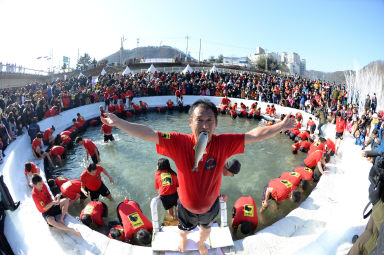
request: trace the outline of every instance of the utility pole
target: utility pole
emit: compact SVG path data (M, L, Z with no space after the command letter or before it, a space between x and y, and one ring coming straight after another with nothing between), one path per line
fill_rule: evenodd
M138 38L137 37L137 42L136 55L136 59L138 59L138 51L139 43L140 39Z
M268 60L267 62L268 57L267 53L267 49L265 49L265 70L267 73L268 69Z
M161 58L161 51L162 41L160 41L159 54L159 58Z
M121 36L121 41L120 56L120 65L123 65L123 54L124 50L123 45L124 41L125 41L128 39L123 36L122 38Z
M200 63L200 59L201 49L201 39L200 37L200 41L199 52L199 59L198 63Z
M186 54L185 60L187 63L188 59L188 41L190 37L187 35L186 38L187 41Z

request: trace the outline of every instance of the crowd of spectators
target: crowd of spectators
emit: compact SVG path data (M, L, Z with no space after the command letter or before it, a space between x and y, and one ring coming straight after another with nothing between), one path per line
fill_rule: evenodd
M42 119L57 115L62 111L79 106L101 101L112 103L119 101L126 103L130 96L138 97L181 94L188 95L221 96L226 95L233 98L251 99L303 110L313 114L318 118L319 123L318 127L328 123L334 123L336 114L340 112L347 121L348 130L357 137L356 131L370 136L370 125L375 115L373 114L377 106L375 95L367 99L364 112L359 115L356 105L348 104L348 96L345 86L327 82L310 80L300 77L272 74L224 73L205 73L201 72L171 73L157 72L153 74L143 73L123 76L117 73L99 76L97 84L92 84L92 77L82 77L56 81L43 84L31 84L23 87L0 89L0 109L1 113L0 136L3 151L14 138L28 130L32 138L38 132L36 123ZM380 111L377 117L381 118L384 112ZM360 132L362 126L366 128L364 132Z

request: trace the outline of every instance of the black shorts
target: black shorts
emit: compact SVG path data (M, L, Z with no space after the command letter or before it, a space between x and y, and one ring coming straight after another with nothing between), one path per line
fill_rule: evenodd
M177 214L179 222L178 227L180 230L189 231L193 230L197 225L201 226L205 228L210 228L214 220L218 214L220 210L220 206L219 199L218 197L215 202L208 212L201 214L195 214L190 212L182 206L182 205L179 200L178 202L177 209Z
M49 218L50 216L55 217L60 214L62 213L61 210L60 206L59 205L55 205L53 206L47 211L43 213L42 214L43 217L46 221L48 216Z
M176 191L175 193L168 195L160 196L160 198L165 210L167 210L173 207L173 206L177 206L178 197L178 193Z
M310 128L310 134L314 134L314 133L316 129L316 125L311 125Z
M43 140L43 143L45 146L49 146L50 145L49 140L45 140L47 141Z
M35 153L38 158L42 157L42 154L40 153L35 150Z
M101 195L105 197L107 197L110 193L109 189L107 188L103 182L102 181L100 188L96 191L92 191L85 187L85 190L89 192L91 199L91 201L98 201L99 196Z
M91 158L93 162L93 163L97 164L98 162L96 153L92 156L91 157ZM97 151L100 157L100 154L98 150Z
M336 132L336 139L344 140L343 139L343 133L340 133Z
M307 152L309 150L303 147L301 147L298 149L302 152Z
M110 139L110 141L114 141L115 140L112 134L108 135L104 135L104 142L108 142Z

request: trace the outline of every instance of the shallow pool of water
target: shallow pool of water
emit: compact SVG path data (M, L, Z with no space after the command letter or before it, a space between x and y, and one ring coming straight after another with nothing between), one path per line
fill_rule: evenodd
M116 213L116 206L126 197L139 203L145 215L150 219L150 202L153 197L158 196L155 188L154 177L158 159L163 156L157 154L155 145L151 143L128 135L120 130L113 128L113 134L116 142L104 143L100 127L89 127L83 138L89 138L96 144L100 152L102 166L106 169L114 180L115 184L111 185L106 177L102 175L103 181L110 190L115 201L110 201L104 198L99 199L108 205L109 209L108 221L117 220ZM261 205L262 190L269 180L280 176L281 172L290 171L301 164L306 155L302 152L295 156L291 152L292 141L282 134L278 134L273 138L246 146L244 154L233 156L241 161L242 167L240 173L234 177L223 177L221 193L228 195L228 224L231 225L231 211L236 200L242 196L253 196L259 209ZM188 124L188 114L175 112L170 114L162 114L152 113L134 117L129 120L150 126L154 129L166 132L175 132L190 133L190 128ZM86 161L86 153L83 146L75 146L68 154L65 166L48 173L49 178L58 176L62 176L72 179L79 179L81 174L91 161ZM262 121L251 120L239 118L233 120L228 116L220 115L216 134L227 133L244 133L258 126L265 125ZM286 200L280 207L277 213L272 213L269 209L259 217L259 230L285 216L295 206ZM78 216L83 208L77 203L68 210L74 216ZM159 204L160 220L165 215L161 203ZM176 171L175 164L171 161L172 168Z

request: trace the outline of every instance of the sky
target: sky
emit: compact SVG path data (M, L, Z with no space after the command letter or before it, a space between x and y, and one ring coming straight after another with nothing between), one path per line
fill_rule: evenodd
M47 70L50 65L58 67L63 65L63 55L70 58L71 66L75 66L79 54L88 53L92 58L99 60L119 50L122 37L126 38L123 45L126 50L136 48L139 37L139 46L153 46L168 45L186 52L188 35L188 50L194 58L199 59L199 47L201 38L201 60L222 54L229 57L244 57L255 53L257 45L271 52L297 52L302 59L306 59L307 69L329 72L360 68L376 60L384 60L384 0L328 0L320 1L304 0L236 1L216 0L204 1L164 0L160 1L142 0L138 1L98 0L68 0L64 1L50 0L0 0L0 63L11 63L41 70ZM53 55L52 61L37 57Z

